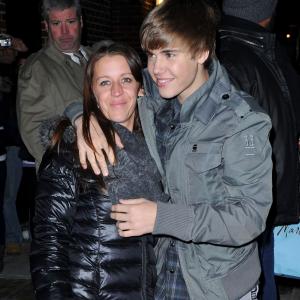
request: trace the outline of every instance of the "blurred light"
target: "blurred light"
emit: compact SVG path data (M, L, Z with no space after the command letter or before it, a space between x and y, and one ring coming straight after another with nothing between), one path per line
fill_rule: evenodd
M289 34L286 34L286 38L288 39L291 38L291 34L287 33Z
M164 1L162 0L156 0L156 5L158 5L162 3Z

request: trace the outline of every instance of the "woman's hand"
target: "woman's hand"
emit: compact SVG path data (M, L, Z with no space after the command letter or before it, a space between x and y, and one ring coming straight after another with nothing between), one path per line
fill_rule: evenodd
M109 163L114 164L115 160L114 153L112 149L108 144L106 138L95 117L93 115L90 120L90 132L92 141L95 148L96 152L91 148L87 144L84 139L82 129L82 116L75 120L75 123L77 135L77 144L79 152L79 157L81 165L85 170L87 167L87 161L89 162L95 174L98 175L102 173L103 176L108 176L108 171L107 164L104 153L105 152L107 156ZM118 147L122 148L123 146L120 139L118 135L115 136L116 143Z

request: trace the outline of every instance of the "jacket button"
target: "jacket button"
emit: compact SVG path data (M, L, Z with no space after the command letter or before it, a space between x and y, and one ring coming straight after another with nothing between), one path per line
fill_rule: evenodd
M173 247L175 247L175 241L173 241L169 244Z
M174 269L170 269L169 272L173 274L174 272L175 274L175 270Z
M225 100L229 99L229 94L223 94L222 97L223 100Z
M173 125L172 123L170 126L170 130L171 128L173 130L175 127L174 123Z

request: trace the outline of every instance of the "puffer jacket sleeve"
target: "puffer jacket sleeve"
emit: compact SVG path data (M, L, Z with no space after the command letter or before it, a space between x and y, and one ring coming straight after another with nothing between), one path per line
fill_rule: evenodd
M30 265L33 285L35 291L36 299L45 300L49 299L54 300L67 299L71 299L69 280L69 262L68 251L70 239L70 233L72 221L72 217L75 207L75 175L71 164L66 162L65 158L55 153L46 153L40 168L38 185L35 202L34 231L30 259Z

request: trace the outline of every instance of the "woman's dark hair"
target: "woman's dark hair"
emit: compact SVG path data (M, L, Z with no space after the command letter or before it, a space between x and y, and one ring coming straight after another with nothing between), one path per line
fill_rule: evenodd
M124 44L108 40L100 42L97 46L97 50L92 55L86 67L85 73L83 93L83 114L82 131L85 142L96 152L90 133L90 120L91 116L95 117L105 136L109 145L113 150L116 158L116 145L114 135L115 131L114 130L112 121L106 118L102 111L98 107L92 88L95 65L102 57L109 55L109 56L120 55L125 58L136 81L142 85L142 64L140 58L134 49ZM66 129L72 125L69 119L63 118L65 119L60 120L58 125L53 133L50 146L50 150L56 148L59 153L60 151L60 145L66 134ZM133 131L141 130L137 108L136 109ZM74 160L79 161L77 144L73 142L73 148L76 159ZM98 176L100 187L105 188L105 184L102 176ZM87 170L91 170L90 165Z
M96 152L90 133L90 122L91 116L94 116L97 120L107 140L109 146L113 149L114 153L116 149L114 134L113 124L111 120L107 119L103 112L98 108L97 101L94 95L92 88L95 66L98 61L105 56L112 56L119 55L123 56L126 60L132 73L132 74L136 81L142 85L142 64L139 56L135 50L129 46L122 43L109 40L104 40L97 44L97 49L90 58L86 68L84 81L83 96L83 121L82 125L83 136L87 144ZM136 110L133 130L140 130L137 108Z

